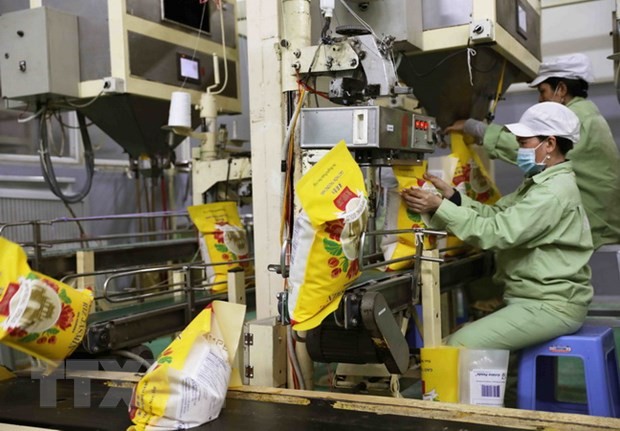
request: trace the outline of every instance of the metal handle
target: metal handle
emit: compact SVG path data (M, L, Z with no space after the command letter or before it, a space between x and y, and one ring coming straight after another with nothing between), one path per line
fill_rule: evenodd
M417 250L419 244L423 244L423 239L424 235L446 236L448 232L428 229L416 228L411 229L377 230L376 231L362 232L360 240L358 253L360 270L365 270L380 267L394 263L405 261L417 260L418 253ZM365 264L363 252L365 248L366 236L375 236L389 234L402 234L407 233L414 234L416 237L416 253L402 257L383 261L372 264ZM424 260L434 262L443 263L445 259L423 256L420 253L419 260Z
M267 266L268 271L276 273L282 275L282 278L287 279L289 276L289 267L286 262L288 247L290 243L290 239L285 239L282 245L280 255L280 261L279 265L275 264L271 264Z

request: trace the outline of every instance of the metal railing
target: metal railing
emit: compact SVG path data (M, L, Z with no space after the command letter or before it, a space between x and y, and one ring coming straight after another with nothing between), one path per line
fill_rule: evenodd
M196 235L197 231L189 219L188 211L166 211L162 212L96 216L70 218L66 217L47 220L36 220L4 223L0 225L0 235L9 238L11 229L18 228L30 227L30 241L19 241L20 245L30 250L33 268L38 269L44 254L51 251L57 246L74 244L78 247L84 248L96 244L103 246L108 246L114 241L124 244L132 244L142 241L169 240L175 238L184 238ZM95 235L87 235L82 225L93 223L114 222L119 220L131 221L141 224L151 225L146 231ZM79 236L67 238L51 238L53 233L44 232L45 228L52 228L57 224L75 223L79 229ZM183 227L175 228L176 223L171 222L178 218L183 218L185 222ZM154 228L155 221L161 219L162 229Z
M253 257L225 262L207 263L196 263L192 262L175 264L119 268L115 269L95 271L76 274L70 274L60 279L62 283L73 284L80 278L103 276L102 289L95 288L95 306L101 308L107 308L101 303L115 304L143 302L154 298L179 296L185 304L188 324L194 312L196 293L201 292L213 294L213 299L227 294L212 293L214 287L228 284L229 280L214 282L209 282L207 272L209 268L224 266L239 268L243 268L243 264L253 263ZM148 274L164 274L167 281L144 287L130 287L118 292L114 292L114 284L118 279L143 276ZM251 284L255 277L251 274L243 277L244 285ZM172 273L180 273L182 281L175 281Z

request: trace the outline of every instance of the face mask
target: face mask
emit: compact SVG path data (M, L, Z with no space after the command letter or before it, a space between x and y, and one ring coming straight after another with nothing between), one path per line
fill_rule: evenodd
M536 156L535 152L546 140L542 140L537 147L533 148L519 148L517 154L517 164L520 169L528 176L536 174L542 171L546 167L545 163L536 163Z

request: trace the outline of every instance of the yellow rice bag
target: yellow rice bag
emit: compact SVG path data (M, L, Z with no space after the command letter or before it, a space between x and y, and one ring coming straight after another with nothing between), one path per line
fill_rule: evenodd
M346 147L345 142L341 141L301 178L296 188L303 210L296 220L293 234L290 269L289 313L295 330L307 330L318 326L326 316L337 308L346 287L359 276L359 242L368 219L368 200L362 172Z
M477 153L465 143L463 134L459 133L452 133L450 138L451 142L452 152L451 156L457 158L457 165L453 176L452 183L459 192L481 203L490 204L497 202L501 196L499 191L491 179ZM446 244L448 248L463 246L463 242L451 235L447 239ZM447 254L455 254L453 251Z
M3 237L0 237L0 292L12 281L16 280L20 276L30 272L30 268L27 262L27 256L24 250L17 244L8 240Z
M422 385L422 400L445 402L459 402L459 357L460 349L452 346L438 346L434 347L420 348L420 366Z
M401 229L427 228L420 214L414 212L408 208L400 195L401 190L413 187L419 187L436 193L435 187L429 182L424 180L423 176L427 169L427 163L425 160L421 165L393 166L392 170L399 186L389 189L387 195L384 229L388 230ZM381 242L381 247L386 260L415 255L416 240L412 232L402 234L392 234L384 235ZM386 270L398 270L412 267L413 261L409 260L388 264ZM436 248L436 241L435 237L426 236L424 240L424 249Z
M481 203L492 204L496 202L501 196L499 191L491 179L486 170L477 153L473 150L464 142L462 133L452 133L451 138L452 152L451 156L455 157L458 161L453 178L452 183L458 191Z
M211 305L198 314L182 332L161 354L134 388L129 408L129 416L134 424L127 431L149 431L193 428L217 418L223 405L229 384L240 381L239 377L231 380L232 364L239 342L245 314L245 306L221 301L214 301Z
M207 266L207 282L212 283L218 283L213 286L213 292L227 291L227 274L229 270L241 266L247 271L251 268L248 262L234 263L235 260L249 258L249 249L246 232L241 222L236 202L218 202L188 207L188 213L201 234L200 247L204 263L219 263L232 262L226 265Z
M0 267L3 273L0 300L0 342L25 353L41 359L53 366L71 354L80 343L85 333L87 320L93 299L90 291L76 289L42 274L30 270L26 260L26 256L20 246L0 238Z

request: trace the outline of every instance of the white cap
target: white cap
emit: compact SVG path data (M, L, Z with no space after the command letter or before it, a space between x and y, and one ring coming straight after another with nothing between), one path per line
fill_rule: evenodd
M518 123L509 124L505 126L510 132L519 137L548 136L564 137L570 140L574 143L578 142L580 135L580 123L578 117L568 107L556 102L542 102L534 105L524 112Z
M540 64L538 75L532 82L528 84L531 87L535 87L549 78L556 77L554 78L582 79L590 84L594 80L591 63L589 59L585 54L577 53L550 59Z

